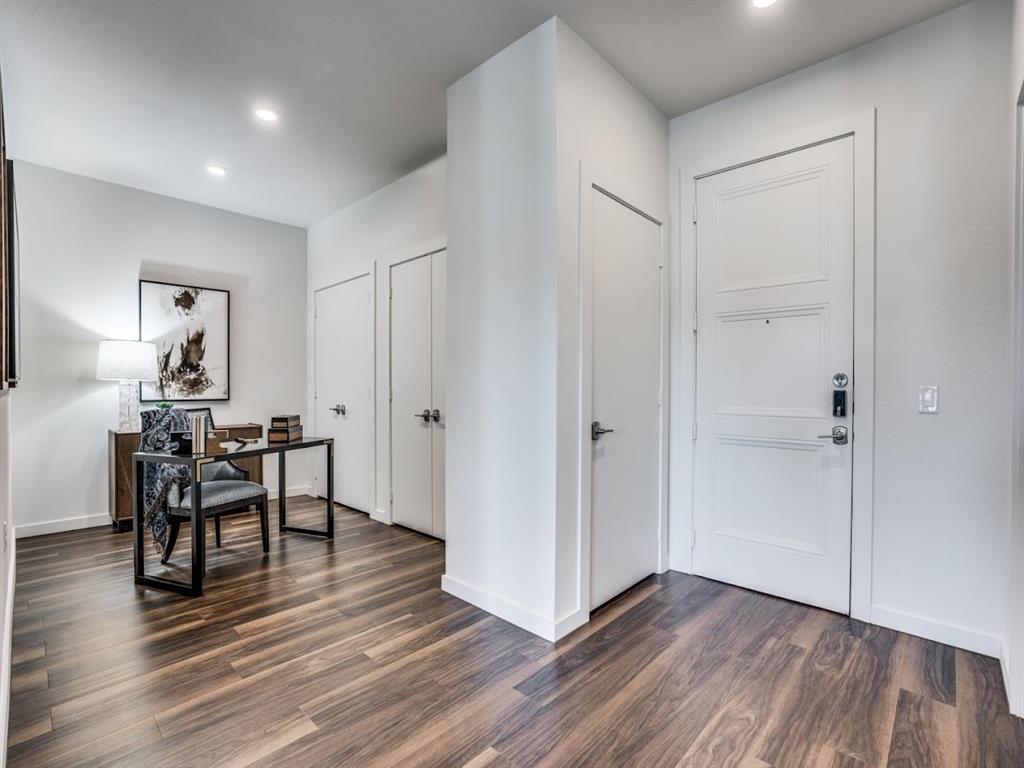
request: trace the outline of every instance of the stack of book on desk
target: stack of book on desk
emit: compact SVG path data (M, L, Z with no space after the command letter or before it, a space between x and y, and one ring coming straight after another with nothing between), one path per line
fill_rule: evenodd
M268 443L276 443L291 442L302 439L302 428L299 415L284 415L282 416L273 416L268 431Z

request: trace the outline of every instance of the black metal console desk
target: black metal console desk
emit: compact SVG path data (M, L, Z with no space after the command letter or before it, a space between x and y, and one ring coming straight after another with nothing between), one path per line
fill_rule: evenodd
M208 463L278 454L278 511L280 531L311 535L334 539L334 443L333 438L307 437L290 443L270 443L265 439L246 444L228 442L218 451L201 455L141 452L133 453L132 496L135 583L192 596L203 595L203 578L205 570L205 524L201 502L201 467ZM144 558L145 534L143 519L143 474L146 463L168 463L188 466L191 474L191 583L166 578L146 575ZM288 451L326 446L326 465L327 490L325 531L287 525L285 456Z

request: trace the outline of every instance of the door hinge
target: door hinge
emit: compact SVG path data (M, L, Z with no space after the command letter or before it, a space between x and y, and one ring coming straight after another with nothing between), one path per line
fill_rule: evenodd
M663 405L663 391L660 387L659 389L658 400L658 405L661 406Z
M658 260L658 265L659 269L663 268L665 264L664 257L664 253L662 252L663 253L659 253Z
M389 290L388 294L389 298L393 298L393 286L389 286Z
M696 421L692 422L692 440L696 441L698 432L698 425Z
M695 547L697 538L697 536L695 528L691 528L691 538L690 547L692 551Z
M694 333L696 333L698 329L698 316L695 312L692 317L692 328Z
M695 226L698 222L698 210L695 202L692 207L692 222Z
M392 402L393 400L393 389L390 389L389 387L389 402Z
M389 502L393 504L394 498L394 494L393 489L389 489Z

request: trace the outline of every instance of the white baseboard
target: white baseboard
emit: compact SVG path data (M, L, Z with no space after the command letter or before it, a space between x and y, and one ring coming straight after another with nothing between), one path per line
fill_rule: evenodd
M557 640L566 636L578 628L589 622L589 611L579 609L557 621L555 625L555 639Z
M1024 711L1017 700L1018 698L1016 688L1012 679L1011 672L1009 645L1004 637L1001 642L1000 664L1003 677L1004 687L1007 696L1010 713L1019 717L1024 716Z
M308 484L303 485L288 486L286 490L286 497L301 496L305 495L312 496L316 496L312 486ZM270 489L268 492L268 500L276 500L279 495L279 489Z
M60 519L35 523L29 523L16 526L15 531L16 539L81 529L112 525L108 514L100 514ZM314 495L312 486L308 485L288 486L286 493L288 497ZM275 488L268 492L268 499L277 500L278 492Z
M59 519L34 523L23 524L15 526L15 537L19 539L35 536L102 526L111 526L111 518L106 514L99 514Z
M387 511L378 508L373 510L369 513L370 518L387 525L392 525L392 521L390 516Z
M904 612L875 605L872 606L871 623L991 657L1002 658L1002 641L999 637L966 628L934 621L927 618Z
M868 622L938 642L999 659L1003 667L1004 676L1008 678L1008 670L1009 666L1006 647L1002 639L996 636L957 626L934 621L917 615L876 605L871 608L871 616ZM682 563L682 558L670 557L669 564L670 570L687 573L688 563Z
M519 605L512 603L494 595L478 589L446 574L442 576L442 590L544 639L553 642L557 639L556 625L554 621L540 616Z
M6 749L8 730L11 674L14 584L15 580L16 540L11 540L10 545L10 556L8 562L8 570L5 576L4 613L0 620L0 690L0 748L0 768L6 764Z

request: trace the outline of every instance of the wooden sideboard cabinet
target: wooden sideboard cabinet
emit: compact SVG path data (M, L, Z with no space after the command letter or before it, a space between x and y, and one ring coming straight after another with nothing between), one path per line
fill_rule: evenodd
M108 430L108 508L113 527L119 532L132 530L131 461L132 454L139 450L141 437L139 431ZM263 437L263 427L259 424L248 424L216 426L217 431L227 431L229 440L238 437L250 439ZM257 483L263 483L263 470L262 457L240 459L236 462L239 467L248 471L250 480Z

